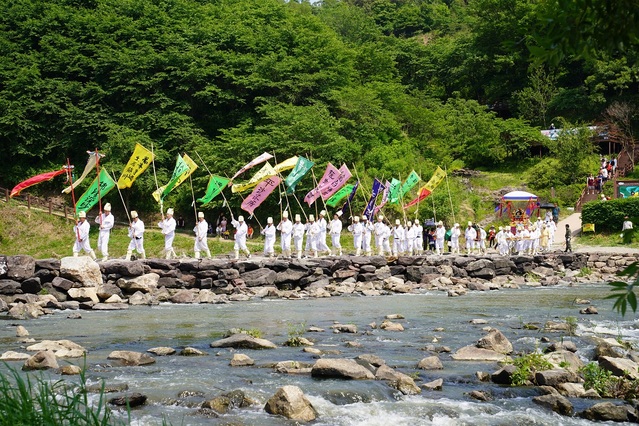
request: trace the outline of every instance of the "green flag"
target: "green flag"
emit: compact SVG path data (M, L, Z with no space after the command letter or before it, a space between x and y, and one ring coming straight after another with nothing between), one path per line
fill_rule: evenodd
M413 170L402 185L399 192L399 199L403 198L405 194L411 190L421 179L417 173Z
M76 205L76 213L82 211L88 212L98 201L98 200L106 195L116 184L109 174L107 173L105 169L101 169L99 176L99 192L98 189L98 177L96 177L91 185L83 195L81 196Z
M326 201L326 204L331 207L336 207L339 202L344 198L350 194L353 189L355 185L351 184L347 184L338 191L333 195Z
M295 166L291 172L284 181L287 187L286 193L291 194L295 191L295 187L297 184L303 177L311 169L314 164L315 163L305 158L300 156Z
M160 197L162 201L178 184L183 174L188 173L190 170L189 166L182 156L178 155L175 168L173 172L172 176L168 184L164 188Z
M390 183L390 185L388 199L391 204L395 204L398 203L399 199L399 194L401 187L401 181L397 180L398 179L393 178Z
M229 183L230 179L218 176L211 176L208 183L207 188L205 195L201 198L197 199L197 201L204 205L208 203L220 193L223 189Z

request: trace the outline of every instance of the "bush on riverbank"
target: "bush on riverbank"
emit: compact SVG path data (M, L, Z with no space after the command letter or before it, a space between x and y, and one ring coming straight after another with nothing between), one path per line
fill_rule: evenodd
M123 425L127 423L113 418L111 410L106 406L106 401L103 390L97 395L98 399L96 403L90 402L86 391L84 371L80 375L81 380L78 389L62 381L50 382L41 376L33 378L28 376L24 377L15 369L6 365L8 372L0 372L0 413L1 423L5 425L72 425L76 426L111 425Z
M597 232L614 232L616 233L621 231L625 216L629 216L635 225L639 225L639 220L634 218L639 218L639 198L624 198L620 199L616 199L605 202L592 202L584 204L581 217L582 223L594 223Z

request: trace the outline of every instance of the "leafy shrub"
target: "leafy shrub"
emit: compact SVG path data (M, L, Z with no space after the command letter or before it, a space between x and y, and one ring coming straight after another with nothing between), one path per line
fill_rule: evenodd
M544 358L543 354L536 352L524 355L523 355L514 359L512 363L517 367L516 371L512 374L511 382L513 386L521 386L526 384L537 371L541 371L551 369L553 368L552 364Z
M635 379L631 380L627 378L614 376L611 372L602 368L594 362L590 362L579 370L582 374L584 378L584 390L594 389L602 398L618 398L628 400L639 397L639 380Z
M605 202L599 202L587 203L583 206L582 213L582 223L594 223L596 231L617 232L621 231L622 226L625 216L629 216L634 223L639 223L635 218L639 217L639 198L625 198L623 199L616 199Z
M285 346L298 347L303 345L301 338L305 332L306 328L306 322L298 324L288 323L288 333L289 339L285 342Z

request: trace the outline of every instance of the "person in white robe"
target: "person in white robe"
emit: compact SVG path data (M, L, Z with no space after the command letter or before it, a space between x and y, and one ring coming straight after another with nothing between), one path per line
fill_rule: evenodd
M115 222L114 217L111 213L111 203L106 203L103 208L103 213L97 216L95 220L96 223L100 224L97 246L97 250L101 252L102 256L102 261L108 260L109 252L108 247L110 236L110 234Z

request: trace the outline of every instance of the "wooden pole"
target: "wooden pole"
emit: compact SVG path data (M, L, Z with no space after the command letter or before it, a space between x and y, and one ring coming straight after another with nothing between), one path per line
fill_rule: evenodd
M131 224L131 220L128 209L125 202L120 189L118 185L116 184L117 189L121 199L124 209L128 219L129 225ZM115 181L117 182L117 180L114 172L112 170L111 173L112 174Z
M452 198L449 185L447 170L446 165L444 168L446 180L447 187L449 198L451 209L452 216L453 218L453 222L456 223L455 215L453 205Z
M31 209L31 198L30 194L27 194L27 203L28 209Z
M157 179L155 163L154 158L155 157L154 152L154 145L152 141L151 145L152 157L152 164L155 183L156 187L156 191L159 191L158 181ZM163 202L162 195L163 194L158 193L160 211L161 215L163 221L164 219Z

